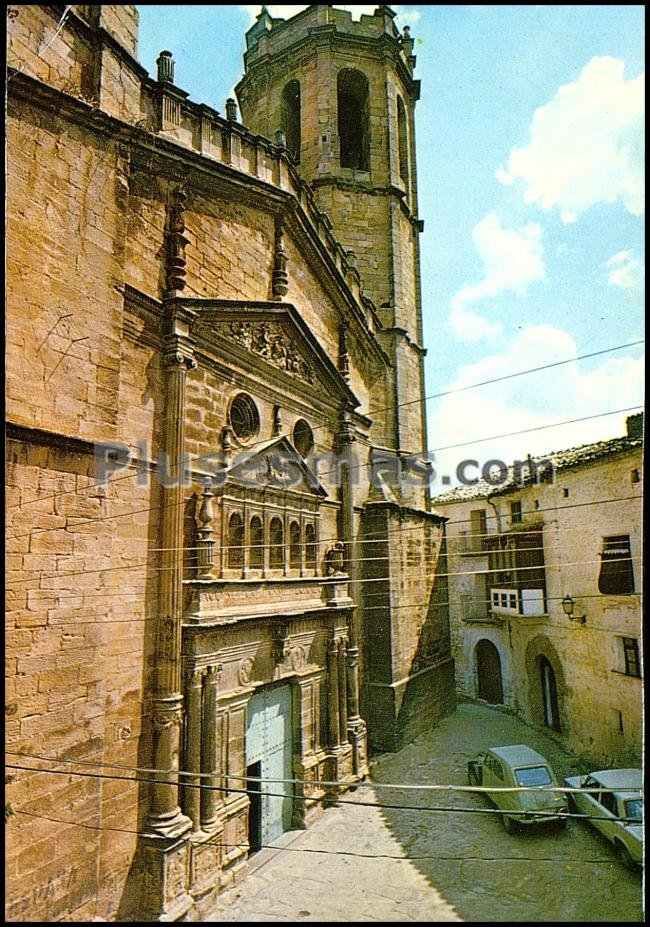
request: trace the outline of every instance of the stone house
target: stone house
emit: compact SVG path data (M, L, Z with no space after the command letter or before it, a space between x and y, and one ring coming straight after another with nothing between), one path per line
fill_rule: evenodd
M601 767L640 764L642 724L641 610L642 553L641 512L642 414L627 418L627 435L545 455L510 468L506 481L497 486L484 482L457 488L433 498L435 510L447 517L450 619L458 694L506 706L531 724L550 728L568 748Z
M411 36L399 33L387 5L355 22L347 12L315 4L286 22L262 12L246 36L245 72L235 100L227 100L224 114L191 100L176 82L173 55L162 50L154 80L137 60L137 11L133 5L52 5L15 6L9 9L7 332L7 715L8 782L7 915L10 920L177 919L200 915L219 891L245 875L249 853L291 827L306 826L325 804L367 773L367 748L392 749L452 708L454 696L445 575L444 520L430 507L426 447L414 112L419 91ZM258 778L281 780L269 795Z

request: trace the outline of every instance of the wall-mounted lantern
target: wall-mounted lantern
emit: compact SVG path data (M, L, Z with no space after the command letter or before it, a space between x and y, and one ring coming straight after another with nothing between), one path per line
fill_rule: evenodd
M586 624L586 615L579 616L574 614L575 602L573 598L567 594L562 600L562 605L565 615L572 621L577 621L582 624Z

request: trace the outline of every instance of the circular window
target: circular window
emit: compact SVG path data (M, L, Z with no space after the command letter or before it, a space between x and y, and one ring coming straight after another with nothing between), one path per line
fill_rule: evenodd
M258 411L255 403L251 397L243 393L237 395L232 401L229 414L230 423L234 433L239 439L245 441L257 435L260 428L260 420Z
M307 457L313 448L314 444L313 433L311 428L307 422L303 419L299 419L295 424L293 431L293 441L294 445L302 457Z

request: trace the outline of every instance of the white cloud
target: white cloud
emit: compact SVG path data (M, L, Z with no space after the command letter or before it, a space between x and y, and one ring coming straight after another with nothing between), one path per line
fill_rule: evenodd
M413 25L419 21L421 15L419 10L394 4L392 8L396 13L396 24L400 29L405 25ZM266 5L270 15L274 18L281 18L288 19L307 7L307 5L272 5ZM356 4L347 5L338 3L335 8L351 11L354 20L358 20L361 15L372 15L377 8L377 4L370 5ZM240 8L248 13L251 23L255 21L261 9L261 5L240 5Z
M609 269L608 282L625 290L637 291L641 289L644 281L644 264L629 250L623 250L614 255L607 261L605 266Z
M444 397L429 410L430 447L435 451L434 467L438 476L433 492L445 491L439 477L448 474L454 484L456 467L461 460L477 460L481 464L495 458L510 464L515 459L525 460L528 453L537 455L624 434L626 413L584 421L440 451L434 449L479 438L508 433L636 405L643 399L644 360L614 355L597 360L565 365ZM580 352L570 332L550 326L527 326L504 350L487 356L476 363L461 367L449 388L455 388L577 356ZM468 469L468 476L478 475L476 470Z
M498 169L496 175L498 182L509 184L520 178L525 184L524 200L545 210L558 207L563 223L575 222L580 214L596 203L614 203L619 200L632 215L639 216L643 213L644 187L643 155L644 145L644 72L626 81L624 61L603 55L590 60L574 82L561 86L553 98L533 113L528 146L511 150L505 166Z
M545 270L540 226L535 223L529 223L519 229L508 229L503 226L498 216L493 212L486 215L473 229L472 236L477 251L483 263L483 278L480 282L463 286L452 298L450 322L458 337L464 340L475 341L485 337L494 337L500 330L500 325L488 321L467 307L473 304L492 298L504 292L512 292L522 296L530 283L544 278Z

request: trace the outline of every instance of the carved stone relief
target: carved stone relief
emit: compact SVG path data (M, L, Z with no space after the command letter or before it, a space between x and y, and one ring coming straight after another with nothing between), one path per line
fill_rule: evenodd
M225 334L250 351L261 356L270 363L287 373L311 384L314 382L314 372L312 367L299 353L291 340L278 323L266 321L260 322L230 321L225 327Z

